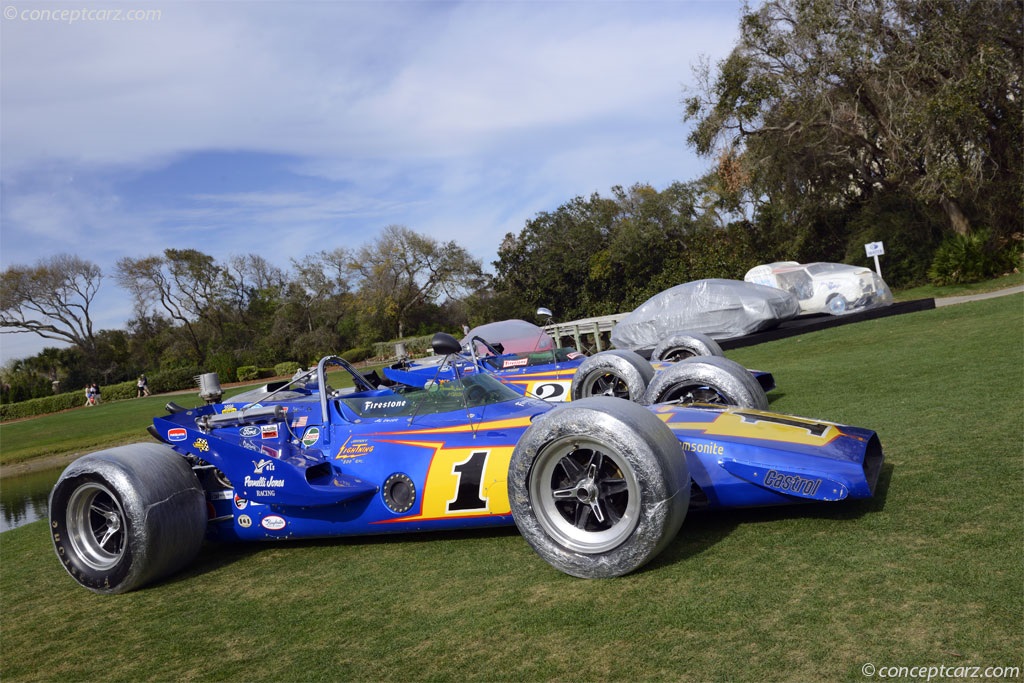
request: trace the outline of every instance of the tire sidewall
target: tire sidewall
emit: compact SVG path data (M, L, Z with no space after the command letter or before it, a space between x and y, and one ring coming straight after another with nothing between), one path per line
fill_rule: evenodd
M587 393L597 376L608 374L614 375L622 380L627 386L630 401L640 402L655 373L650 363L638 354L632 351L615 349L601 352L584 360L574 374L570 390L573 402L589 397Z
M680 350L688 352L690 357L711 356L722 356L723 352L719 344L709 336L702 333L681 332L670 335L653 348L651 355L651 361L660 361Z
M685 516L689 501L690 483L686 461L681 446L670 429L647 409L637 404L608 397L592 397L571 403L552 411L536 421L519 441L513 454L509 474L509 496L514 520L525 539L544 560L564 573L583 578L605 578L622 575L638 569L662 551L677 534ZM587 553L568 548L546 533L534 507L529 485L539 457L556 457L544 452L545 445L572 435L606 444L615 451L613 457L620 467L628 467L639 485L640 504L636 527L617 547L603 552Z
M87 471L80 474L63 475L54 488L49 499L50 529L56 554L67 572L81 585L97 592L113 592L130 578L133 566L132 544L129 539L134 532L132 520L135 516L115 486L103 476ZM67 517L67 507L73 493L81 487L90 484L101 484L114 496L124 512L124 552L112 570L99 572L80 559L70 539Z
M737 363L721 356L706 356L687 359L659 372L648 387L643 400L648 405L663 402L666 395L671 393L682 385L704 385L712 387L728 399L731 405L761 410L766 410L768 406L767 395L750 372Z
M205 535L207 517L205 496L197 478L185 458L168 447L157 444L132 444L86 455L70 464L55 484L49 499L50 530L56 554L68 573L83 586L98 593L123 593L137 588L176 571L192 560L198 552ZM68 534L68 503L76 490L87 484L102 484L115 498L123 510L124 554L109 570L95 570L77 556Z

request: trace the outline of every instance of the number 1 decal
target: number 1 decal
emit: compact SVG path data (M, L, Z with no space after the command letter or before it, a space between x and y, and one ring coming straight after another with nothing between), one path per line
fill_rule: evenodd
M488 504L483 491L483 474L490 451L475 451L466 460L453 464L452 473L458 480L455 497L447 503L447 512L461 512L486 509Z

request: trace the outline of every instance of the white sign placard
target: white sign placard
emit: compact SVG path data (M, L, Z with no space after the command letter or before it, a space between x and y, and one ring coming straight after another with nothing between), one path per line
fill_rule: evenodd
M884 247L883 242L879 241L865 244L865 248L866 254L869 257L884 255Z

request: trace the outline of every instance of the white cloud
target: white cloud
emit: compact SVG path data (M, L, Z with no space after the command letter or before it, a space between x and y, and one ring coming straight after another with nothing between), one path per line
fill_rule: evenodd
M443 240L456 240L489 264L505 232L518 232L529 218L581 194L607 192L611 185L693 179L704 165L685 148L680 98L699 54L722 58L734 41L739 2L430 2L164 3L158 19L136 23L0 21L2 219L0 261L4 267L69 250L96 261L110 274L117 257L158 253L168 246L190 246L219 257L255 250L278 265L320 249L363 244L386 224L400 223ZM280 187L219 187L175 193L157 187L180 160L215 151L277 155Z

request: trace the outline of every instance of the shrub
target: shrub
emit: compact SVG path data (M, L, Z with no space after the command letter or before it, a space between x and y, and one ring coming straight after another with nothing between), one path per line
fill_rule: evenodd
M237 380L241 382L250 381L260 378L260 371L258 367L249 365L251 366L240 366L237 370Z
M979 230L966 235L954 235L944 241L937 250L928 274L932 282L937 285L945 285L975 282L995 277L1013 269L1018 263L1020 250L1019 241L993 238L989 230Z
M357 348L351 349L342 354L341 357L345 360L351 363L356 363L367 359L373 357L374 353L372 348L360 347L362 348Z
M204 372L197 367L181 367L164 369L148 376L148 386L152 394L193 388L197 386L195 378Z
M274 376L291 376L300 370L300 366L297 362L291 361L279 363L273 366Z

